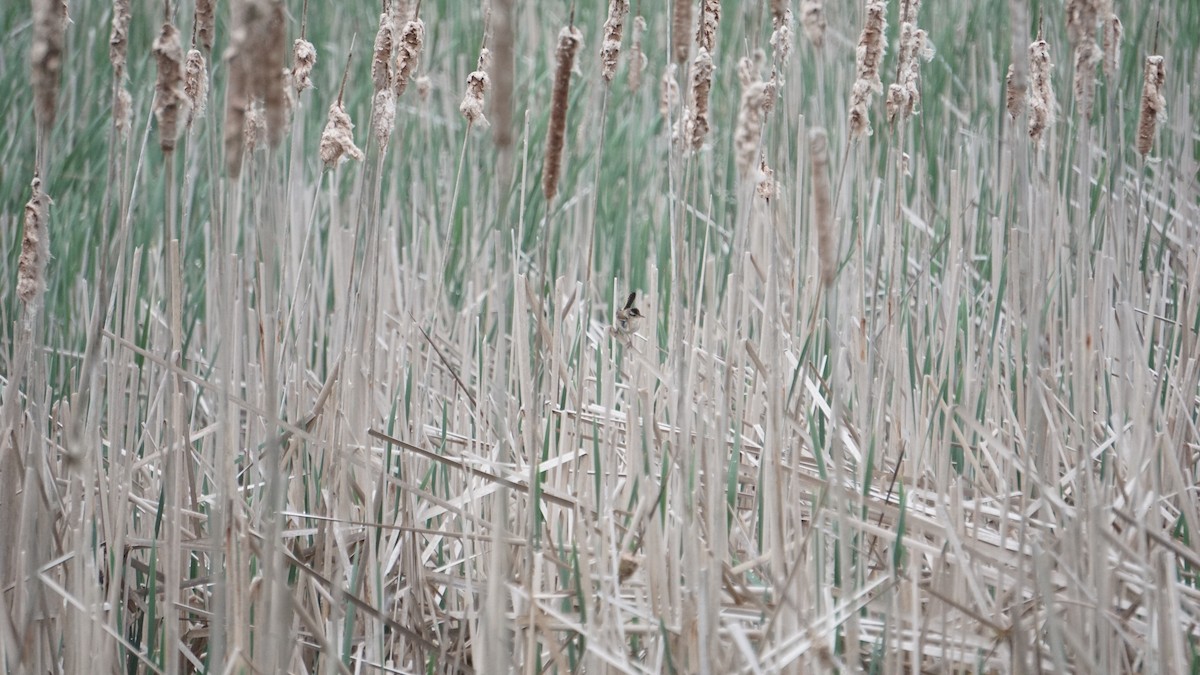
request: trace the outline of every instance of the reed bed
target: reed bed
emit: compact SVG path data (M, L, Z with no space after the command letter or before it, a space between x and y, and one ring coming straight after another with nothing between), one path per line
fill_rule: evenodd
M961 3L951 0L854 2L490 3L478 6L386 0L377 6L274 0L81 3L42 1L0 9L5 164L0 179L0 662L8 673L417 673L1196 672L1200 663L1200 497L1200 95L1200 6L1186 2Z

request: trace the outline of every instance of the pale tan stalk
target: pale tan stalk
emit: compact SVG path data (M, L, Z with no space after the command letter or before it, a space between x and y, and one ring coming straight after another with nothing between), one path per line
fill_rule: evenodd
M628 84L630 91L635 92L639 90L642 83L644 72L648 64L648 59L642 48L642 40L646 27L645 19L640 15L634 18L631 43L628 59L629 63L628 70Z
M674 62L681 65L687 61L690 47L689 35L691 30L692 16L692 0L673 0L671 31L671 43L672 57Z
M489 123L485 116L484 111L486 105L485 98L485 93L490 86L490 78L486 70L489 59L489 49L483 48L478 59L477 69L468 75L466 90L459 107L460 114L467 120L469 127L479 126L486 129Z
M1166 101L1162 91L1165 81L1165 58L1161 55L1150 55L1145 59L1143 91L1141 99L1136 142L1136 151L1144 157L1152 151L1158 118L1165 110Z
M184 92L189 102L191 113L188 117L188 124L189 128L194 120L203 116L206 108L208 89L208 76L205 58L200 50L193 48L188 51L185 61L185 69Z
M21 301L28 305L40 300L45 288L45 269L49 254L49 207L53 202L43 190L41 179L35 174L31 183L32 195L24 208L24 215L22 244L18 262L17 294Z
M815 48L819 49L823 47L826 24L822 0L800 0L800 20L807 38Z
M183 126L187 121L190 105L184 84L184 57L178 29L169 22L164 23L160 33L153 43L153 50L157 67L154 113L159 126L160 146L164 153L170 153L175 149L176 143Z
M856 49L856 79L852 87L849 119L851 138L856 140L872 134L869 118L869 109L873 95L883 91L879 70L885 48L883 37L886 27L885 17L886 5L882 0L874 0L869 2L866 9L867 17Z
M602 66L601 73L602 77L606 83L611 83L615 75L618 63L625 19L629 11L629 5L628 0L610 0L607 17L603 27L603 38L600 50L600 57Z
M1036 145L1041 143L1046 128L1052 126L1056 118L1057 105L1053 92L1051 80L1051 64L1048 43L1040 37L1030 45L1029 51L1031 83L1029 101L1030 112L1028 127L1030 137Z
M813 221L816 232L820 275L823 285L827 287L831 286L835 277L837 263L834 242L832 214L832 203L827 132L822 128L816 127L809 131L809 150L812 173L812 187Z
M551 103L551 110L543 173L543 193L547 202L551 202L557 193L564 142L567 112L569 101L570 78L576 54L582 43L582 33L573 26L567 26L560 31L556 53L556 68Z
M33 0L33 33L30 57L32 71L31 79L34 96L34 106L39 129L46 131L52 127L57 114L57 100L63 64L63 56L67 19L65 0Z
M403 94L418 65L425 34L425 24L419 19L414 19L405 23L397 48L397 52L394 82L394 91L397 99Z

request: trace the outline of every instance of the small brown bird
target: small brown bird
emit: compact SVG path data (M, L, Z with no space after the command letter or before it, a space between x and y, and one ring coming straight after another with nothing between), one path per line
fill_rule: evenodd
M630 293L624 308L617 310L614 325L609 329L612 335L628 345L632 343L632 337L636 333L637 327L644 315L634 305L637 295L636 291Z

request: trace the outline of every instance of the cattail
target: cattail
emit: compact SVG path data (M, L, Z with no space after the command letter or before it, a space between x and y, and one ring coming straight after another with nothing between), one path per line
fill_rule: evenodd
M757 185L756 186L756 194L760 197L768 201L772 199L777 195L778 189L777 183L774 179L774 171L767 163L764 156L760 160Z
M631 91L635 92L639 90L642 82L643 74L648 64L648 59L642 49L642 38L646 29L645 19L640 15L634 18L629 61L628 84Z
M327 171L337 167L346 158L362 161L364 157L363 153L354 143L352 130L354 126L342 103L340 98L330 105L326 125L320 139L320 157Z
M379 27L375 38L371 70L375 93L392 86L391 62L393 45L392 32L392 18L386 13L381 13L379 19Z
M267 139L268 127L264 107L261 99L254 99L247 110L242 131L245 152L252 153L263 146L263 141Z
M18 264L18 275L17 292L19 299L28 305L39 299L45 287L45 268L49 255L48 227L49 207L53 202L42 189L42 180L35 174L31 183L32 195L24 208L23 238Z
M458 110L468 122L469 127L477 125L487 129L488 122L484 114L485 101L483 96L490 85L490 79L486 69L489 56L489 50L483 47L478 60L478 68L468 75L466 92Z
M1075 49L1073 86L1078 108L1080 112L1082 119L1087 120L1091 116L1095 85L1095 73L1097 65L1103 60L1102 53L1090 37L1079 42Z
M826 28L826 22L823 10L823 4L821 0L801 0L800 6L801 20L806 36L815 48L822 48L824 36Z
M1015 63L1010 63L1006 77L1006 107L1010 117L1014 120L1018 117L1025 104L1026 91L1027 87L1023 71L1018 73Z
M582 33L572 25L562 28L559 36L556 54L557 61L551 103L551 110L543 175L543 192L547 202L551 202L557 193L565 131L569 94L571 72L576 54L582 43Z
M273 147L281 141L288 117L288 101L285 89L287 84L281 76L284 68L284 51L286 43L286 25L283 0L270 0L269 9L261 21L254 24L258 29L252 34L252 43L255 47L251 71L253 90L262 97L270 142Z
M407 0L391 0L389 4L393 24L392 28L394 33L398 33L402 32L404 24L412 18L412 8Z
M1056 115L1056 104L1051 83L1051 70L1052 66L1047 42L1039 37L1029 48L1031 87L1029 103L1030 109L1028 128L1031 139L1036 143L1040 143L1045 129L1054 123Z
M154 112L159 126L161 148L165 154L173 151L180 132L181 122L186 123L189 110L189 100L185 92L184 81L184 58L178 29L169 22L163 24L160 34L153 43L153 51L156 59L157 69L155 108Z
M889 123L898 115L904 117L916 114L920 105L919 72L919 62L932 60L933 50L928 41L926 31L916 28L914 23L904 22L901 26L901 32L898 51L898 82L889 85L886 103ZM914 16L916 10L910 9Z
M773 19L773 30L770 40L770 44L773 50L777 62L786 64L793 46L793 31L792 27L793 17L791 9L785 9L782 17Z
M628 0L610 0L607 18L603 27L604 38L601 45L600 54L602 65L601 75L606 83L611 83L616 72L623 32L624 21L629 9Z
M1065 9L1068 38L1071 45L1076 47L1083 42L1092 40L1097 20L1098 9L1097 0L1067 0Z
M813 216L817 237L817 244L821 281L827 287L833 284L837 264L834 246L831 189L827 133L823 128L815 127L809 131L810 158L812 171L812 192Z
M213 46L215 19L215 0L196 0L194 16L196 38L206 51L211 52Z
M711 90L714 65L706 47L699 47L697 55L692 64L690 93L691 107L686 110L676 126L675 140L695 153L703 147L704 140L710 128L708 117L709 95Z
M1104 23L1103 32L1103 50L1104 54L1103 69L1106 77L1112 78L1116 74L1120 64L1120 53L1123 34L1123 27L1122 23L1115 13L1110 12Z
M415 84L418 98L422 103L426 103L428 101L432 88L432 81L430 77L424 75L416 77Z
M1162 91L1165 81L1165 61L1163 55L1151 55L1146 57L1144 72L1144 82L1140 110L1136 143L1137 152L1145 157L1152 149L1158 118L1165 110L1166 101Z
M62 68L67 16L65 0L33 0L33 35L30 57L32 69L31 79L34 96L36 117L40 129L47 130L53 125L57 110L57 99Z
M402 30L397 52L395 74L393 82L395 95L397 99L403 94L418 64L425 33L424 23L418 18L407 22Z
M184 92L190 105L191 113L188 118L188 126L190 127L193 120L203 116L206 107L208 87L208 76L206 68L206 61L202 53L197 49L193 48L188 51L185 61L184 76Z
M512 119L515 57L514 58L513 0L499 0L493 5L492 28L493 32L491 41L493 45L492 91L489 101L489 114L492 124L492 141L497 148L506 149L513 145L514 139Z
M395 96L392 87L388 86L374 93L372 107L372 132L381 148L387 146L394 128L396 109Z
M721 5L720 0L701 0L701 15L696 36L696 43L699 48L707 49L711 57L715 50L715 43L721 12Z
M753 62L747 58L742 58L739 67L739 74L742 80L743 90L734 136L734 145L737 165L742 175L747 175L759 155L762 132L766 116L773 104L775 83L774 78L764 82L755 74Z
M669 120L673 110L677 108L680 102L680 90L676 76L677 70L676 64L671 63L666 66L662 79L662 89L659 102L660 112L665 120Z
M293 87L296 94L302 93L305 89L313 87L311 79L311 73L315 65L317 55L313 44L302 38L298 38L294 41L293 56L293 65L290 73Z
M113 15L111 25L109 49L109 57L114 69L114 76L119 81L124 73L127 60L128 40L128 33L131 17L130 0L113 0Z
M884 52L883 35L886 29L885 17L886 7L882 0L872 0L867 6L867 18L856 51L856 80L852 87L849 121L852 139L858 139L872 134L868 111L873 95L883 91L879 73L879 68Z
M689 36L692 19L692 0L674 0L673 5L671 31L670 35L673 59L678 64L682 64L687 61L689 50Z
M113 117L115 127L120 138L128 138L131 129L132 117L132 99L130 94L126 87L122 84L117 91L113 106Z

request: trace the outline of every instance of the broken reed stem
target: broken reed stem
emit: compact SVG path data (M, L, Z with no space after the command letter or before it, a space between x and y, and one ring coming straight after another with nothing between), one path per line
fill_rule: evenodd
M1146 57L1144 68L1144 81L1139 113L1136 142L1136 151L1144 158L1152 151L1158 118L1165 110L1166 101L1162 91L1165 81L1165 58L1161 55L1151 55Z
M670 37L671 41L672 58L675 63L681 65L687 61L689 52L690 44L689 36L691 27L692 15L692 0L673 0L671 31Z
M600 57L602 65L601 75L606 84L611 84L616 72L623 33L624 21L629 11L629 5L628 0L610 0L607 18L603 27L603 38L600 50Z
M869 118L869 109L873 95L883 91L879 71L885 48L883 37L886 27L885 15L887 6L880 0L874 0L867 5L866 11L867 17L856 50L856 79L852 88L849 120L851 139L856 140L872 134Z
M1048 43L1039 35L1038 39L1029 46L1031 85L1029 101L1030 112L1028 126L1028 134L1035 144L1040 144L1046 129L1055 122L1057 104L1054 97L1051 81L1051 64Z
M53 202L42 189L42 181L36 173L31 183L32 194L24 209L23 232L21 250L18 262L17 294L20 300L27 305L35 305L41 298L45 290L45 269L49 254L49 207Z
M66 0L33 0L33 35L30 53L31 73L31 82L34 94L34 107L40 137L44 138L55 121L57 110L57 100L62 70L67 18Z
M153 43L153 51L156 59L157 71L154 113L159 126L160 146L164 154L170 154L175 148L182 126L187 122L190 106L184 83L184 58L178 29L172 24L168 22L163 24L160 34Z
M814 127L809 132L809 150L812 174L813 223L816 231L820 276L823 285L827 288L831 286L835 278L837 263L834 242L832 216L832 205L827 132L822 127Z
M556 53L557 62L551 101L550 120L545 154L543 174L543 194L548 205L552 202L557 193L560 175L569 100L570 78L576 54L582 43L582 34L574 25L565 27L560 31ZM549 217L549 205L546 216Z

